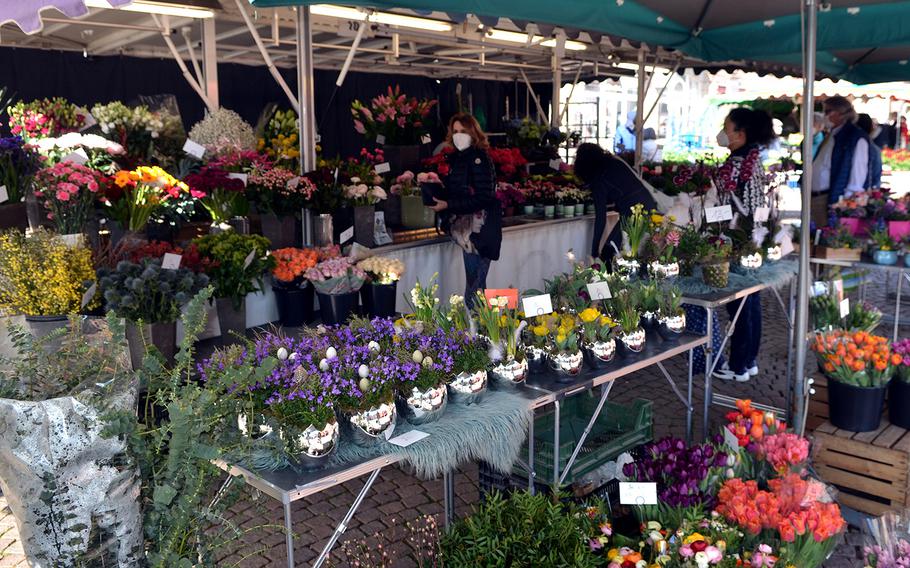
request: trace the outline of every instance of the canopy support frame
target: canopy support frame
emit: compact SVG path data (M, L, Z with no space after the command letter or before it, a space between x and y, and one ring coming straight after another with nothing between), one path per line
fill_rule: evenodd
M295 111L300 114L300 104L297 98L291 90L275 65L265 46L257 29L246 10L242 0L235 0L235 3L241 16L253 39L270 73L276 82L286 95Z
M191 74L170 37L167 16L163 16L160 20L157 14L150 14L159 30L164 41L178 65L184 77L191 87L203 101L210 112L217 110L217 105L214 105L201 86ZM164 24L162 22L163 18Z

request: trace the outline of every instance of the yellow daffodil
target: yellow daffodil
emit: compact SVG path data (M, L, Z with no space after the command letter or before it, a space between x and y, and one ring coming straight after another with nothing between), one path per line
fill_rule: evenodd
M603 327L614 327L615 323L610 317L606 316L601 316L599 320L599 324Z
M578 314L579 318L585 323L590 323L598 319L601 315L599 311L595 308L589 307L582 311Z
M543 337L548 334L549 330L545 325L539 325L531 328L535 336L539 337Z
M559 343L564 343L566 340L566 336L562 334L558 334L556 337L556 342Z

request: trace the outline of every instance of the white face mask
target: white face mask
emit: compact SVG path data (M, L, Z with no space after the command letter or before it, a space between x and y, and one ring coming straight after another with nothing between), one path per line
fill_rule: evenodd
M466 133L454 133L453 136L453 144L460 152L470 147L472 143L472 139L470 135Z
M722 147L729 147L729 139L726 131L722 129L718 133L716 137L717 144Z

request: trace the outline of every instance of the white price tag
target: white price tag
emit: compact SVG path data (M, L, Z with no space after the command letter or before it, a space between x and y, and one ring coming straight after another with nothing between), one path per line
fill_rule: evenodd
M342 245L353 238L354 232L354 227L352 226L340 233L339 244Z
M754 212L754 221L760 223L767 222L769 218L770 214L770 207L757 207Z
M243 268L244 270L249 267L255 258L256 256L256 250L255 248L251 250L247 256L244 261Z
M0 204L9 200L9 197L7 189L5 185L1 186L0 187Z
M83 309L91 302L95 295L97 291L97 282L93 282L92 284L82 296L81 305L81 309Z
M843 279L837 279L832 282L832 291L839 302L845 299Z
M821 229L817 229L815 235L814 239L814 243L816 246L819 245L822 232Z
M387 430L384 432L384 436L387 441L390 440L394 431L396 426L396 422L393 422L391 427Z
M587 284L587 289L592 301L593 300L603 300L613 298L609 286L609 284L605 281L604 281Z
M840 309L840 317L845 318L849 315L850 309L849 298L845 298L839 303Z
M522 298L522 306L526 317L544 315L545 315L553 312L552 302L550 294L545 294L541 295L531 296Z
M227 178L234 179L238 179L246 186L248 182L248 174L244 173L229 173Z
M179 269L182 258L182 255L171 253L165 253L162 262L162 269L171 270L175 270Z
M732 207L728 205L705 208L706 222L711 223L727 221L732 220L733 216Z
M84 165L88 160L88 156L83 148L79 148L66 156L65 156L62 161L76 163L74 164Z
M392 237L388 233L384 217L384 212L378 211L374 213L374 241L377 246L380 246L393 243Z
M419 430L412 430L388 440L392 444L402 447L406 447L431 435L427 433Z
M387 173L391 171L390 164L387 162L382 162L384 163L377 164L374 168L377 174L382 174Z
M421 143L424 144L430 144L432 141L432 137L428 134L426 134L421 137Z
M386 141L386 137L384 135L380 134L376 136L376 143L380 145L384 145Z
M559 171L562 163L562 160L557 158L558 159L552 159L549 161L549 165L550 169L557 171Z
M84 239L84 235L80 233L75 233L73 234L68 234L60 235L61 240L68 246L73 247L79 247L83 245Z
M183 151L188 154L198 159L202 159L206 151L205 147L201 145L190 139L187 139L183 147Z
M620 500L620 504L625 505L657 505L657 485L653 482L619 482Z
M724 441L726 445L730 448L734 450L739 450L739 441L735 434L726 426L722 428L723 432Z

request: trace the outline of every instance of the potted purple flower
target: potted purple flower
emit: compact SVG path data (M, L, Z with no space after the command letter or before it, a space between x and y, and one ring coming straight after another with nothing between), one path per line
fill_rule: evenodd
M41 165L38 154L25 144L19 136L0 138L0 187L5 188L5 194L0 190L0 229L16 228L24 230L29 226L27 220L25 198L31 186L34 177Z

